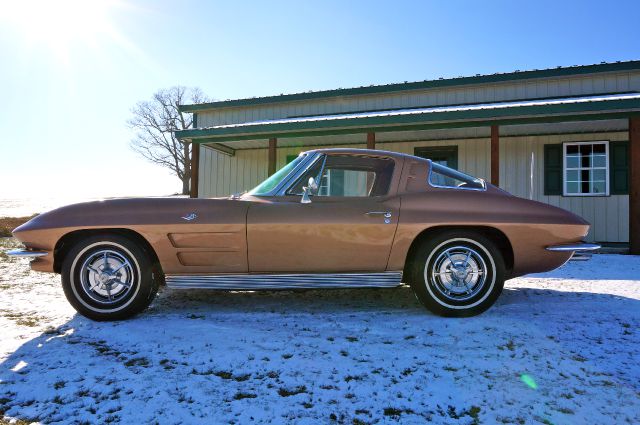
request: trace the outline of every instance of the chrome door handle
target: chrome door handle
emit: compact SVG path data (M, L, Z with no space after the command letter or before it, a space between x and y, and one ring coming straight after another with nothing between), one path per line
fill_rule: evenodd
M371 211L364 214L368 216L383 215L384 217L385 218L391 218L392 216L391 212L387 211Z

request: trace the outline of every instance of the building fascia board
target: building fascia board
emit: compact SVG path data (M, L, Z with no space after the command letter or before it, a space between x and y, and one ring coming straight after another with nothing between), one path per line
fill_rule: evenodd
M510 125L540 122L553 122L595 120L624 118L640 113L640 99L624 99L593 102L525 106L483 109L463 110L405 115L390 115L344 119L337 117L328 119L309 121L304 120L280 123L266 123L213 127L214 128L184 130L176 132L176 136L181 139L189 139L193 142L200 143L199 139L207 139L206 143L237 140L245 140L274 137L298 137L314 135L352 134L367 131L397 131L494 125Z

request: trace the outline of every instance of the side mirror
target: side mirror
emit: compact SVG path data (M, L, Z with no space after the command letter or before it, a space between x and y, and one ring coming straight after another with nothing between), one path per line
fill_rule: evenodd
M316 194L318 190L318 186L314 178L310 177L308 181L308 186L304 187L303 188L303 194L300 202L306 204L311 203L310 195L312 195Z

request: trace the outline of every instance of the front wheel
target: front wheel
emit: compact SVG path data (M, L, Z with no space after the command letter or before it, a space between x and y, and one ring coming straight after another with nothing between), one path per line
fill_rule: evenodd
M63 289L70 304L81 314L91 319L99 321L126 319L144 310L151 302L157 293L159 277L154 274L151 260L143 249L127 238L117 235L93 235L75 245L64 259L61 272Z
M449 317L467 317L482 313L495 303L503 289L505 277L505 267L503 257L493 242L481 234L469 231L448 231L439 234L423 242L416 251L411 263L410 272L411 286L420 302L436 314Z

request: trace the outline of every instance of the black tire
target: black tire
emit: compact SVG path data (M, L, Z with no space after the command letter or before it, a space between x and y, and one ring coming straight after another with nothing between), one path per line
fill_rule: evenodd
M74 245L63 260L61 272L63 289L66 297L72 306L82 315L96 321L107 321L127 319L146 309L155 297L161 278L158 273L154 273L154 266L148 254L137 244L128 238L114 234L103 234L89 237Z
M505 275L505 266L503 257L500 251L492 241L480 233L461 230L452 230L439 233L421 242L415 251L409 266L409 278L411 286L418 300L433 313L448 317L468 317L480 314L493 305L503 290ZM485 272L479 272L483 267Z

